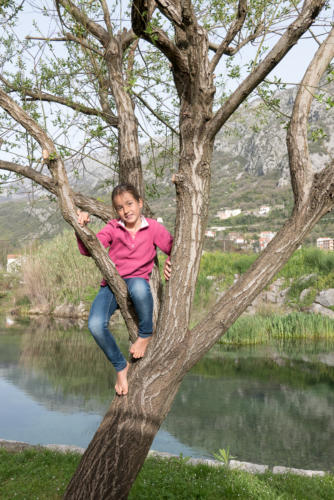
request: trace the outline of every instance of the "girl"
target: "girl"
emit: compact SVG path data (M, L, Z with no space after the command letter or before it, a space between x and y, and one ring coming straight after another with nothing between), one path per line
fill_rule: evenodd
M166 228L153 219L144 218L141 213L144 204L135 187L129 184L122 184L115 187L112 193L112 203L120 219L111 219L106 226L96 235L104 246L109 248L109 256L114 263L120 275L125 281L138 318L139 331L137 339L130 349L133 358L139 358L143 357L152 334L153 300L149 283L149 277L153 267L157 245L165 254L170 255L173 239ZM116 369L117 375L115 388L117 395L126 395L128 391L127 373L129 365L121 352L108 328L110 318L118 306L114 295L104 279L91 308L88 321L88 327L95 340ZM82 227L90 221L89 213L78 211L78 222ZM168 280L170 276L171 266L168 258L164 268L164 276ZM89 255L87 250L77 235L80 254Z

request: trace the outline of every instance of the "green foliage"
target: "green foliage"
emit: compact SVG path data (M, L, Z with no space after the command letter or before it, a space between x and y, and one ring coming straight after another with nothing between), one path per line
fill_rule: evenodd
M220 339L220 344L247 345L269 343L275 340L279 340L286 341L300 339L307 339L312 340L317 339L334 339L334 320L322 315L293 312L287 315L269 314L243 315L236 321Z
M231 462L229 461L237 457L235 457L230 454L230 451L228 446L227 449L223 448L218 450L218 452L216 453L214 453L214 457L219 461L223 463L227 468Z
M316 500L332 500L334 491L334 477L330 475L310 478L291 474L275 475L268 473L261 475L253 475L246 472L232 471L225 467L217 468L206 465L189 465L178 459L164 459L157 457L150 457L146 461L133 486L129 496L129 500L151 500L152 498L178 500L191 500L244 499L275 500L279 498L301 500L309 499ZM68 453L64 454L47 450L30 450L14 453L0 449L0 495L3 500L22 499L59 500L63 497L67 485L79 463L81 457L77 454Z

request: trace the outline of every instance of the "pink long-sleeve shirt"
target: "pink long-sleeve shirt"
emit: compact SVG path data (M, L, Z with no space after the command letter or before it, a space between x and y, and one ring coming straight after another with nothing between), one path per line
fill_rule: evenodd
M121 277L125 278L140 277L148 280L154 265L154 259L156 255L156 247L160 248L165 254L170 255L173 241L173 238L166 228L155 220L142 217L142 223L140 228L133 237L130 232L126 230L124 224L121 220L113 219L109 221L105 227L96 234L97 237L105 248L109 247L109 256L114 263ZM90 256L90 254L80 239L77 235L79 250L82 255ZM101 282L102 287L107 284L105 280Z

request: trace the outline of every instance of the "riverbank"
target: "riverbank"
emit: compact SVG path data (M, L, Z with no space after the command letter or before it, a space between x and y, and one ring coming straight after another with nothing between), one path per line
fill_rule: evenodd
M283 474L276 474L269 472L254 474L224 466L216 467L207 464L199 463L192 465L186 457L168 457L152 456L147 459L130 492L129 499L141 500L155 498L165 498L179 500L199 499L204 500L215 500L219 498L273 500L278 498L304 500L308 498L314 500L332 500L334 493L334 475L326 474L322 476L306 477L287 472ZM62 453L58 451L41 449L28 449L13 452L0 448L0 497L5 500L16 498L35 499L61 499L68 483L80 460L79 453Z
M0 272L0 309L9 311L13 314L28 315L44 315L63 318L87 318L90 305L97 292L101 276L92 259L80 255L72 232L67 231L51 240L28 252L23 260L22 268L15 273ZM315 248L302 248L296 252L280 272L247 309L246 314L272 313L283 315L293 312L314 313L334 319L334 252L325 252ZM191 326L197 323L234 282L242 274L249 268L257 257L256 254L205 252L202 257L194 298ZM161 265L165 256L160 256Z

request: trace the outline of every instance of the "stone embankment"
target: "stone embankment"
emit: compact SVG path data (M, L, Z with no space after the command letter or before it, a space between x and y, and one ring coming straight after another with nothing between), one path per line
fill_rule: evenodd
M53 309L47 304L36 306L28 311L28 314L32 316L47 315L57 318L88 319L88 312L84 303L80 302L78 306L71 304L62 304L57 306Z
M254 314L265 307L271 308L272 312L287 313L296 310L296 300L292 301L289 297L289 291L293 281L280 278L269 285L266 289L262 291L247 309L245 314ZM331 288L317 292L311 301L307 300L314 295L314 290L307 285L313 280L317 278L317 274L310 274L300 278L298 282L301 286L302 290L297 301L297 305L301 311L319 314L334 318L334 288ZM45 304L36 306L28 311L28 314L32 316L47 315L57 318L88 319L88 306L81 302L78 305L64 304L59 305L52 309L49 305ZM207 276L207 279L214 280L215 276ZM220 298L225 292L217 294ZM235 274L235 282L239 276Z
M279 278L270 285L267 289L263 290L246 310L247 314L254 314L264 306L269 306L274 312L275 310L289 312L295 309L290 302L288 294L291 286L283 278ZM300 293L298 302L301 309L305 312L307 312L319 314L334 318L334 288L331 288L318 292L310 304L305 305L305 301L307 304L307 298L312 292L312 288L304 288ZM298 280L307 284L315 275L309 275Z
M323 476L329 472L314 470L309 470L285 467L283 466L275 466L271 468L267 465L263 465L247 462L243 462L235 460L229 460L228 467L233 470L239 470L254 474L261 474L270 471L274 474L288 474L286 473L311 477L314 476ZM26 449L40 449L44 448L63 453L77 453L82 455L85 451L85 448L72 445L63 445L51 444L43 446L39 445L33 445L23 442L4 440L0 440L0 448L4 448L13 452L20 452ZM202 458L189 458L186 462L192 465L204 464L215 467L226 466L221 461ZM178 456L165 452L159 452L151 450L148 456L155 456L168 459L169 458L179 458Z

